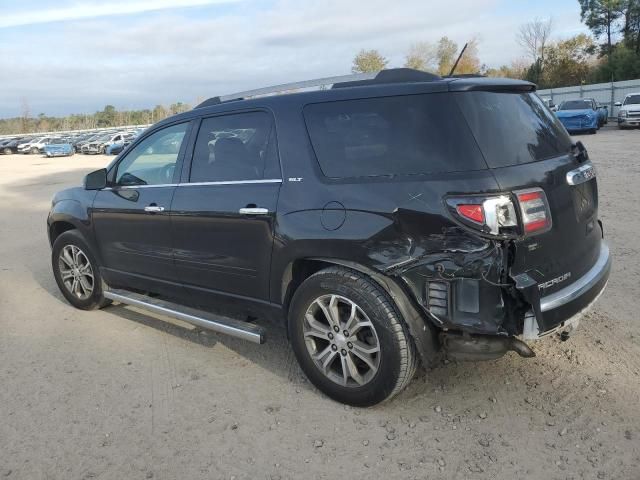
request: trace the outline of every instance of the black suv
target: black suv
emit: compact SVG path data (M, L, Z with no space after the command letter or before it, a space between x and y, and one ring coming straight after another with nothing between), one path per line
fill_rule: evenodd
M420 360L428 365L445 354L454 359L493 359L511 350L527 358L535 354L524 341L556 331L566 338L581 314L604 289L610 270L609 253L597 215L596 173L581 142L576 144L527 82L492 78L444 78L405 69L384 71L369 79L337 82L330 89L250 98L210 99L191 111L168 118L150 128L106 168L87 175L84 186L56 194L48 219L54 276L63 294L76 308L95 309L117 300L261 344L265 330L251 320L259 316L284 321L290 342L304 372L320 390L343 403L370 406L393 396L409 383Z

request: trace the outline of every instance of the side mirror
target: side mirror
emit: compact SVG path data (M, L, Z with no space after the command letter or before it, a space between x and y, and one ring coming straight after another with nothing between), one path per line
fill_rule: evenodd
M623 106L622 105L622 103L620 102L616 102L615 101L614 106L619 107Z
M105 188L107 185L107 170L104 168L87 174L84 180L84 186L85 190L99 190Z

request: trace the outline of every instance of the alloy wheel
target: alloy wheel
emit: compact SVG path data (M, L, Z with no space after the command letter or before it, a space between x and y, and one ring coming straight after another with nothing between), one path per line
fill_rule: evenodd
M63 283L69 292L80 300L84 300L90 297L94 288L94 277L91 264L87 256L80 248L75 245L67 245L62 248L59 255L58 266L61 278Z
M331 294L319 297L310 304L303 320L303 331L306 347L316 367L328 378L334 382L345 387L360 387L371 381L375 376L380 366L381 355L379 339L373 324L361 308L353 301L345 297Z

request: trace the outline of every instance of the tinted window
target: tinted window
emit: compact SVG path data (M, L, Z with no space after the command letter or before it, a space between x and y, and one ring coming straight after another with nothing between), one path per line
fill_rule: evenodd
M571 140L555 114L546 108L538 96L532 93L501 93L476 91L455 93L458 103L473 133L488 164L491 168L527 163L568 153L571 146Z
M573 101L566 101L561 104L559 110L571 110L590 109L594 107L591 101L575 100Z
M270 115L265 112L252 112L212 117L203 119L196 141L190 177L190 182L209 182L277 179L281 177L275 142L275 129Z
M355 177L409 175L482 169L486 166L468 129L454 101L449 94L434 94L401 96L342 101L308 105L303 111L313 147L323 172L328 177Z
M188 124L184 123L164 128L152 134L133 148L119 164L117 168L116 182L120 185L155 185L172 183L176 164L179 153Z

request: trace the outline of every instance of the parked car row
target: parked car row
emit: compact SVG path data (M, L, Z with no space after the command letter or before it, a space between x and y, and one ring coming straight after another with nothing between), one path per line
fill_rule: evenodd
M583 132L596 133L599 128L608 123L609 114L608 107L598 103L594 98L583 98L563 101L559 105L555 105L551 99L546 98L542 100L551 110L555 112L559 119L570 133L578 133ZM619 129L640 127L640 93L631 93L626 95L622 102L616 102L614 105L619 108L617 119Z
M130 130L118 130L79 134L61 137L47 136L24 136L0 139L0 154L44 154L49 157L58 156L69 156L75 153L92 154L119 154L141 133L143 129Z

